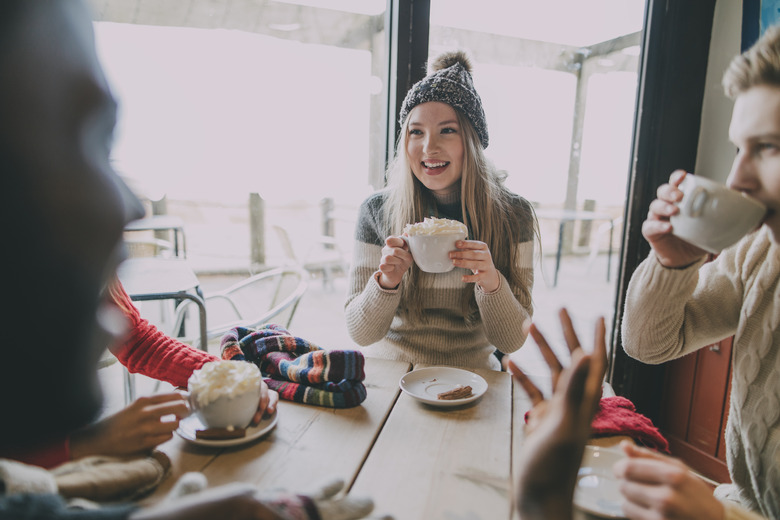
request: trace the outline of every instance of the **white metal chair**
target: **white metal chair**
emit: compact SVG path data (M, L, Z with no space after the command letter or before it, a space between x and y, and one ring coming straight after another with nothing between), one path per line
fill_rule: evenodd
M606 237L607 245L607 281L610 281L611 259L613 252L613 247L612 242L615 229L620 227L623 221L623 217L617 217L611 221L605 222L599 225L596 234L595 239L591 240L586 273L589 273L596 259L600 252L600 248Z
M289 328L298 305L308 286L308 275L304 270L292 266L272 269L252 276L221 291L206 295L204 300L207 308L207 336L209 341L219 338L232 328L240 326L254 328L265 324L274 323ZM194 313L198 310L190 301L183 301L177 308L173 331L181 331L185 333L178 339L199 347L198 335L192 324L197 323L197 319L188 319L190 313Z
M296 253L288 233L284 227L275 224L273 228L276 233L281 247L289 264L298 266L312 274L322 273L324 288L332 287L332 279L339 275L345 275L348 271L348 263L343 252L334 237L324 236L318 236L310 245L308 250L301 261Z

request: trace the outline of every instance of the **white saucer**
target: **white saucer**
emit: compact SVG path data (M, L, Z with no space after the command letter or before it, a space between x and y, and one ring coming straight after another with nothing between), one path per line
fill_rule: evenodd
M249 426L246 430L246 435L240 438L216 440L204 439L200 439L196 437L196 430L201 430L205 428L203 424L195 414L183 419L179 422L179 426L176 432L179 436L188 441L198 445L212 447L227 447L241 445L256 440L271 431L276 425L278 418L278 410L268 417L264 417L256 426Z
M624 500L619 490L619 483L612 470L614 463L626 456L621 451L615 448L605 448L593 446L586 446L582 462L578 474L574 497L574 505L582 510L600 517L620 519L625 518L621 506Z
M475 401L486 392L488 385L484 378L467 370L449 367L428 367L411 371L403 376L399 383L400 387L405 393L422 402L433 406L444 407L453 407L463 405ZM472 395L466 398L451 400L443 400L437 399L437 394L454 389L457 385L472 386Z

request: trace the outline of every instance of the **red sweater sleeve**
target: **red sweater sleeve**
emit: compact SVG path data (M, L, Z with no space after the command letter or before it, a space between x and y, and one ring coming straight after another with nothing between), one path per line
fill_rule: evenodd
M200 368L205 362L218 360L218 357L194 348L166 335L140 316L139 312L122 286L117 282L118 291L113 292L120 308L124 310L130 321L131 327L125 340L110 349L120 362L132 373L139 373L149 377L167 382L177 387L186 387L189 378L193 371Z

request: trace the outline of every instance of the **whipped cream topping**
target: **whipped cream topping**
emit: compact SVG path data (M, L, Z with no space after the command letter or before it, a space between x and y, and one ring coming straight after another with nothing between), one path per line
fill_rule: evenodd
M188 389L191 395L196 398L199 406L205 406L221 397L232 398L250 391L257 391L261 384L262 378L259 368L252 363L241 361L220 360L205 363L202 368L194 371L188 381Z
M454 220L442 218L426 217L423 222L419 222L414 224L408 224L404 227L404 231L408 236L421 235L456 234L457 233L467 233L467 228L464 223Z

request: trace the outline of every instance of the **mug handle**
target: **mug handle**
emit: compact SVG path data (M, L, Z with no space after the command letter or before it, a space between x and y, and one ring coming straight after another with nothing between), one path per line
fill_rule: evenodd
M194 414L196 409L194 401L195 401L194 396L187 390L176 390L184 398L187 405L189 409L190 415Z
M411 251L411 245L410 247L408 236L403 235L399 235L399 239L400 237L406 244L409 249L409 253L413 255Z
M702 215L705 205L709 199L709 192L704 188L700 186L696 186L689 196L684 196L684 202L687 198L688 202L684 206L687 214L692 217L699 217Z

